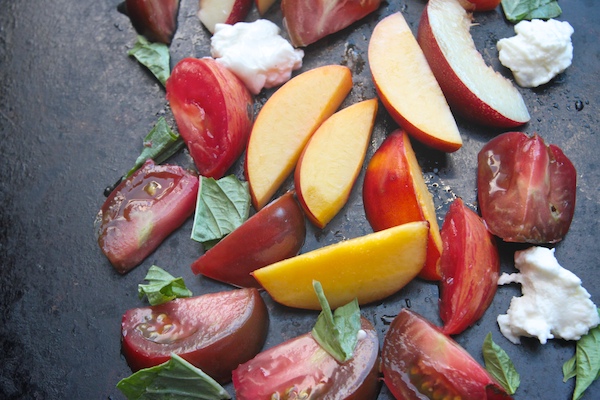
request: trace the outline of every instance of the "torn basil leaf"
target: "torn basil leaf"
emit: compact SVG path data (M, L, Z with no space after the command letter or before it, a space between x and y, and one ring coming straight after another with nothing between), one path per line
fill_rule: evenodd
M230 395L212 378L182 358L173 353L169 361L154 367L142 369L118 382L117 387L129 400L156 400L160 399L181 400L212 400L231 399Z
M176 278L161 268L153 264L149 269L145 279L149 284L138 284L138 294L140 299L146 296L151 306L162 304L177 298L191 297L192 293L186 286L182 277Z
M507 19L512 23L516 23L522 20L541 19L549 19L557 17L562 13L562 11L556 0L502 0L501 2L504 13Z
M238 180L235 175L230 175L217 180L200 176L200 184L191 238L208 246L230 233L248 219L250 210L250 197L248 183Z
M153 159L157 164L161 164L173 155L183 147L184 143L180 136L171 129L164 118L160 117L154 127L145 137L143 143L143 150L136 160L135 164L131 170L125 175L125 179L130 176L143 165L146 160Z
M325 350L340 363L342 363L352 358L353 353L358 341L358 333L360 329L360 309L356 298L349 303L336 309L333 314L323 291L322 285L317 281L313 281L313 286L319 300L322 310L311 332L314 338L321 346Z
M157 42L153 43L149 42L144 36L138 35L137 40L133 48L128 51L128 55L134 57L140 63L150 70L153 74L161 83L164 86L170 75L170 58L168 46L166 44Z
M493 341L491 332L490 334L489 332L484 341L482 350L486 369L502 386L508 394L513 395L516 391L520 384L520 376L516 370L513 363L505 351Z

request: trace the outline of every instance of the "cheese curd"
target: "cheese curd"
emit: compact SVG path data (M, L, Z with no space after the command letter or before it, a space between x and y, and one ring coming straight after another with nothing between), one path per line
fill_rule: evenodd
M523 296L512 298L507 314L498 316L497 321L504 336L516 344L520 343L520 336L537 337L542 344L546 343L547 339L558 338L569 340L578 340L592 328L598 325L600 321L596 306L590 299L590 294L581 285L581 280L570 271L560 266L554 255L554 249L549 249L542 247L534 247L515 253L515 266L521 273L502 274L498 280L499 286L513 282L521 284Z
M497 42L497 48L499 52L499 58L502 64L511 69L517 83L523 87L536 87L548 82L571 65L573 54L573 48L571 39L574 29L568 22L551 19L547 21L535 19L530 21L522 21L515 25L514 29L517 35L513 37L501 39Z
M304 54L302 50L294 49L292 45L280 35L280 28L272 22L264 19L260 19L253 22L239 22L233 25L223 24L216 24L215 31L211 39L211 55L220 63L226 67L241 79L253 94L258 94L263 87L268 88L280 85L291 78L292 71L301 68Z

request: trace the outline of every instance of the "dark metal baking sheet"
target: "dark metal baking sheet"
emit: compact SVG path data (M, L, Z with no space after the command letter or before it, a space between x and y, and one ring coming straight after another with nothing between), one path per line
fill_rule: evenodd
M195 294L225 290L228 286L192 275L189 264L202 253L199 245L189 239L190 220L141 265L126 276L117 275L100 251L94 238L93 219L104 200L103 190L131 166L140 149L142 139L160 115L169 116L163 88L126 53L136 39L128 19L116 10L120 0L0 1L0 214L0 399L122 399L114 384L131 373L120 353L120 318L126 309L142 305L135 292L150 265L155 264L184 277ZM600 11L593 0L562 0L562 19L573 24L574 61L570 69L539 89L521 89L533 120L520 130L540 133L549 143L559 144L578 169L577 204L574 220L566 239L556 246L556 258L580 277L595 302L600 303L597 243L599 213L600 85ZM575 382L562 383L561 365L574 353L574 343L555 339L543 346L533 339L514 346L500 334L495 319L507 310L512 295L521 295L518 286L501 287L488 311L476 325L455 338L481 363L481 345L487 332L509 353L522 377L516 399L568 399ZM353 70L354 88L343 106L375 96L366 55L371 30L378 20L393 12L401 10L415 32L424 0L389 1L372 15L342 31L307 48L303 70L330 63L347 65ZM454 154L439 153L414 143L441 221L452 199L458 196L471 206L476 207L475 171L477 150L499 131L482 128L458 118L465 145ZM438 286L416 279L393 297L362 308L362 313L374 323L382 341L390 319L406 304L438 324ZM345 208L323 231L309 226L304 251L371 232L363 212L361 189L364 168ZM171 48L173 63L186 56L209 55L209 36L196 18L197 0L182 0L178 30ZM471 32L485 59L507 77L511 74L498 63L495 41L515 34L498 9L477 15ZM280 307L263 294L270 312L271 326L265 348L310 330L317 314ZM396 126L381 106L367 158ZM503 271L513 271L512 255L517 246L501 244ZM174 161L187 167L192 163L185 151ZM280 25L280 13L277 6L266 16ZM592 399L600 387L596 381L586 397ZM379 399L393 398L383 387ZM231 171L242 177L240 162ZM257 104L264 102L268 93L257 97ZM248 19L258 18L255 10Z

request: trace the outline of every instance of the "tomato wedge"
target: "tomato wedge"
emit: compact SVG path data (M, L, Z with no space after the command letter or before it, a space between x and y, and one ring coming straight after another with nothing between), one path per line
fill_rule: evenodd
M458 334L480 319L491 303L498 287L498 279L500 271L500 260L494 237L490 234L481 218L458 198L452 203L446 216L441 231L443 250L440 261L440 268L442 275L442 279L440 283L440 315L445 324L441 331L447 334Z
M392 322L385 336L382 351L382 370L385 383L396 398L408 400L425 398L434 399L457 399L468 400L507 399L511 398L499 384L458 344L421 316L407 309L402 309Z
M262 287L250 273L255 270L298 254L304 242L306 231L304 215L292 192L288 192L260 210L240 226L220 241L192 264L192 271L196 274L201 274L214 279L242 287Z
M342 399L363 400L376 399L380 390L379 375L379 341L375 330L368 320L361 318L361 329L366 332L366 336L358 341L353 358L341 365L320 346L309 333L300 336L260 353L253 359L241 365L233 371L233 382L237 400L306 399L326 399L331 400Z
M263 346L268 328L268 313L264 302L257 289L249 288L208 294L191 298L182 298L160 305L132 309L126 312L122 319L122 351L129 365L133 371L157 365L167 361L172 351L199 368L219 382L228 382L231 378L231 371L239 365L255 356Z
M491 232L508 242L523 242L535 244L556 243L564 237L569 229L574 213L576 198L576 170L572 163L556 145L547 146L539 135L535 134L531 137L521 132L509 132L500 135L489 141L478 154L478 189L479 205L482 216Z
M157 165L149 159L142 167L116 187L107 198L100 211L96 220L97 228L98 244L115 269L120 273L125 273L139 264L159 246L165 238L186 221L194 212L199 184L197 176L193 173L175 165Z

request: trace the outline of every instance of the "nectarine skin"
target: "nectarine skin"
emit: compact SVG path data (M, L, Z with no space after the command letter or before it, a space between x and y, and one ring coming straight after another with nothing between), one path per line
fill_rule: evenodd
M409 139L408 135L401 130L396 130L387 137L371 159L366 169L363 186L363 200L366 217L374 231L378 231L409 222L418 221L428 221L430 225L428 241L427 258L425 266L419 274L421 278L429 280L441 280L439 262L442 249L442 243L434 207L433 200L424 180Z
M443 50L444 45L439 43L431 24L430 11L446 0L440 0L436 2L429 2L423 11L418 28L417 39L433 72L453 111L459 114L470 121L486 126L504 128L510 128L522 125L529 121L529 116L522 98L516 88L513 87L511 100L521 108L520 119L515 119L503 114L482 99L472 90L466 84L454 70ZM448 15L449 23L461 29L465 25L469 36L468 27L471 21L453 21L455 16L453 12L452 15ZM465 10L464 18L470 18ZM485 63L482 58L478 55L483 66ZM444 13L444 11L437 10L436 13ZM459 3L458 8L464 9ZM498 76L498 78L507 79L503 77ZM498 98L501 95L497 93Z

